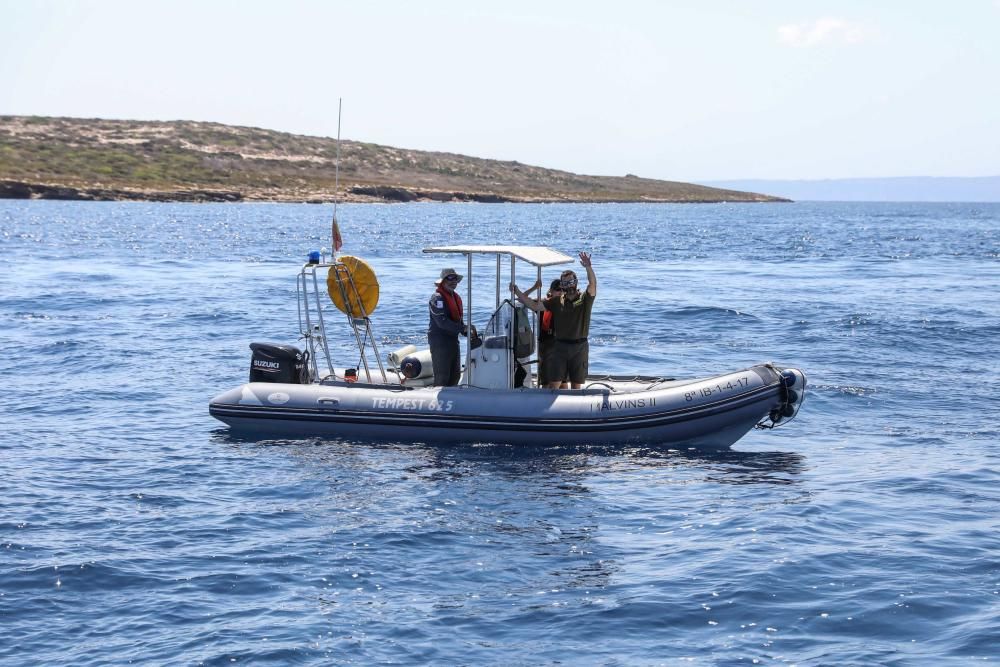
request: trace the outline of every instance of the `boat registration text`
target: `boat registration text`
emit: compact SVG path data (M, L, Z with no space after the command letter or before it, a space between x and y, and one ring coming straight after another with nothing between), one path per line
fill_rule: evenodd
M445 401L389 397L377 397L372 399L372 407L379 409L425 410L445 412L450 412L453 407L453 401L449 400Z
M749 379L745 377L741 377L725 383L705 386L685 393L685 398L688 403L699 397L709 397L714 395L745 388L749 386Z

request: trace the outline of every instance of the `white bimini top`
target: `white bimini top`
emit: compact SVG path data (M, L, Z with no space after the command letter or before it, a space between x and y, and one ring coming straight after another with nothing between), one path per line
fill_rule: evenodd
M571 263L575 260L571 257L546 247L534 246L468 245L459 246L443 246L422 249L424 253L459 254L467 255L476 254L509 255L537 267L543 267Z

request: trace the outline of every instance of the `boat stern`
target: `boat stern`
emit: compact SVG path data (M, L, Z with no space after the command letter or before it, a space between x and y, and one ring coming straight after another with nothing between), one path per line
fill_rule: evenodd
M235 388L223 392L215 396L209 403L209 414L232 427L233 423L234 410L246 405L259 406L264 405L251 389L250 384L244 384Z

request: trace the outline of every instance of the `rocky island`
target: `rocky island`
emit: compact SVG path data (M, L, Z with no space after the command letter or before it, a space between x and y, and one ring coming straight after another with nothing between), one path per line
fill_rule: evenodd
M139 121L28 116L0 116L0 198L85 200L329 202L335 200L355 202L463 201L484 202L765 202L788 201L766 195L637 177L587 176L508 161L493 160L448 153L412 150L350 140L340 142L340 192L335 187L336 139L194 121Z

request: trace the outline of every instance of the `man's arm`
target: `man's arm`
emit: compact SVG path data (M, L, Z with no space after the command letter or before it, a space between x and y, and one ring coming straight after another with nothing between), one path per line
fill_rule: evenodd
M592 297L596 297L597 287L597 278L592 266L591 255L582 251L579 254L580 262L586 269L588 281L587 293Z
M515 283L511 283L509 287L519 301L531 310L539 313L544 311L544 306L538 301L532 299L519 289ZM528 289L528 293L541 288L541 283L537 281L534 285Z

